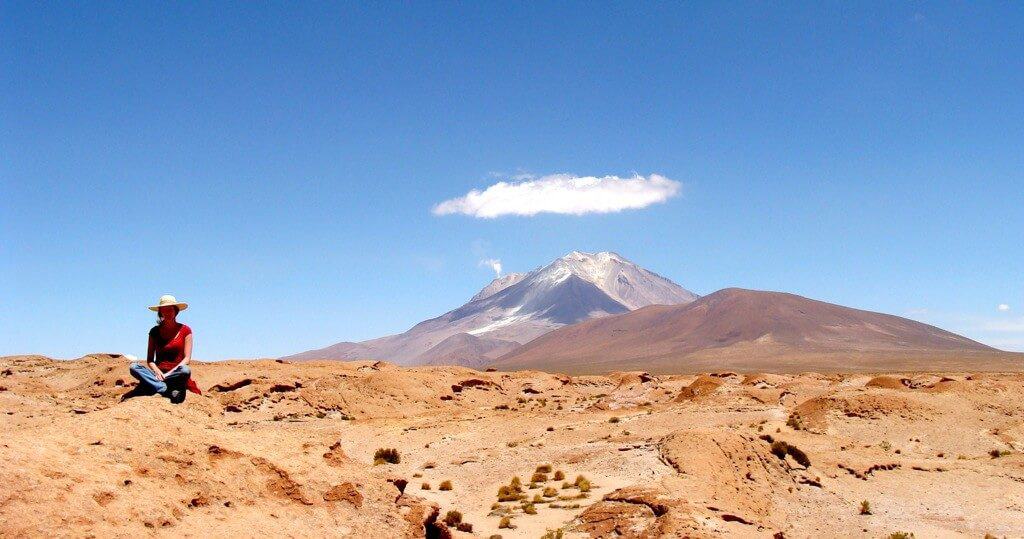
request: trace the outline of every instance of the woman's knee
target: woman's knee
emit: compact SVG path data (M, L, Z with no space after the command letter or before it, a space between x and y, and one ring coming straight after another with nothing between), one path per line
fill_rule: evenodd
M134 374L138 373L144 370L148 370L148 368L141 363L135 362L130 364L129 370Z

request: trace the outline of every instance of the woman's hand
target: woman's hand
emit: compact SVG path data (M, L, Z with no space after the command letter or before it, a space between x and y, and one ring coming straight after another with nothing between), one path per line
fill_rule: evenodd
M165 375L155 364L151 363L149 366L150 368L154 373L157 379L161 381L164 381L165 377Z

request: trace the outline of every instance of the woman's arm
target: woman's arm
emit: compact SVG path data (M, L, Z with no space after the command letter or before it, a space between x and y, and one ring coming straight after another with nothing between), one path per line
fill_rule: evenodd
M183 360L178 365L188 365L191 360L192 351L193 347L193 337L192 333L185 336L184 351L184 356Z
M164 375L157 366L155 362L155 344L152 336L150 336L148 342L147 357L146 361L148 366L155 374L159 380L163 380Z

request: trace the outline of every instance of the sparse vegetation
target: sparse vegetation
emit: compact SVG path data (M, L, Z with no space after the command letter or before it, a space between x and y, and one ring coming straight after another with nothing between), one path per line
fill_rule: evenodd
M992 450L988 453L993 459L1002 457L1007 456L1011 454L1011 452L1007 450L1001 450L997 448Z
M548 481L548 477L545 473L537 472L532 475L531 479L531 483L542 483Z
M498 491L498 502L504 502L517 501L522 499L524 497L519 492L519 491L511 486L501 486Z
M500 519L498 527L500 529L515 529L511 522L511 517L505 516Z
M540 539L562 539L564 533L562 529L558 529L554 530L547 530L545 534Z
M810 466L810 461L808 456L800 449L781 440L775 440L771 442L771 453L780 459L785 459L787 454L793 458L796 462L805 467Z
M894 532L888 536L888 539L912 539L915 537L913 533L901 532Z
M437 465L436 462L430 461L427 462L423 464L423 469L431 469L436 468Z
M467 522L461 522L457 524L456 529L459 531L469 533L473 532L473 525Z
M554 472L553 480L558 481L562 481L565 479L565 475L563 471L559 470L558 470Z
M394 464L398 464L400 461L400 456L398 450L394 448L379 448L374 455L374 463L375 465L387 463Z
M535 471L537 473L542 473L544 474L551 473L552 469L552 465L548 464L545 464L538 466Z
M549 498L557 496L557 490L553 487L546 487L543 492L543 496Z
M430 483L426 482L423 482L421 486L421 490L431 490L431 486Z
M887 441L882 441L879 445L879 446L883 451L888 452L892 449L892 448L891 444Z
M613 416L607 421L610 423L615 424L620 422L621 421L619 417L617 416Z
M523 512L526 514L532 515L536 515L537 511L535 506L533 503L529 503L523 506Z
M803 424L802 419L798 413L794 412L788 417L786 425L796 430L803 430Z
M462 520L463 516L459 511L454 510L450 510L444 515L443 521L446 525L451 526L455 526L459 524Z
M859 514L864 515L872 515L870 504L867 500L861 501L860 507Z
M445 480L439 484L439 490L444 491L448 491L452 490L453 486L451 481L449 480Z

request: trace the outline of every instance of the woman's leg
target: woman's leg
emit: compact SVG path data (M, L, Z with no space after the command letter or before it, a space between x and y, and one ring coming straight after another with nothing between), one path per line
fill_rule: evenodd
M190 368L186 365L181 365L170 372L165 377L165 381L168 389L166 394L171 400L171 402L176 404L184 401L187 384L191 374Z
M191 374L190 368L186 365L182 365L172 370L164 379L168 388L184 388Z
M132 363L130 370L131 375L139 381L142 394L164 393L167 388L167 384L156 377L155 373L146 366L140 363Z

